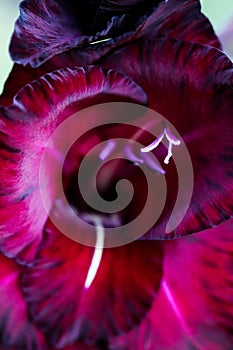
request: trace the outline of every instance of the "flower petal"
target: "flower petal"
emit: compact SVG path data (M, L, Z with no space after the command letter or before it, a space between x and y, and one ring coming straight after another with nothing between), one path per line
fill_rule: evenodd
M141 321L153 301L160 283L161 273L161 253L159 243L140 242L138 241L122 247L105 249L96 277L90 287L86 289L84 285L95 249L75 243L58 233L54 234L50 227L47 239L43 244L39 253L38 258L34 266L25 270L22 286L27 301L29 305L32 318L47 335L53 345L59 348L78 340L82 343L89 344L107 346L109 336L119 334L130 329Z
M23 65L30 64L35 68L55 55L74 49L74 53L69 53L60 59L70 66L71 62L68 56L72 56L72 61L76 61L76 65L92 64L98 59L120 45L129 43L141 37L152 38L166 36L214 46L220 48L220 44L209 21L201 14L199 1L195 0L151 1L129 2L115 1L87 2L78 8L76 2L67 3L63 1L55 2L51 0L41 0L40 2L31 0L24 0L20 6L20 16L16 23L10 47L11 56L14 61ZM85 23L92 23L93 28L87 27Z
M19 286L19 281L21 270L14 262L6 258L1 255L0 258L0 335L0 348L7 349L35 349L42 350L46 348L42 334L28 317L28 312L27 305L24 299Z
M232 193L233 189L233 174L232 170L233 152L233 126L232 115L233 111L232 64L225 55L218 50L205 46L167 39L153 42L146 42L133 45L123 48L101 63L108 68L114 68L131 77L147 92L149 101L148 105L167 118L181 135L189 151L193 165L194 175L194 189L190 207L183 221L168 238L174 237L208 228L229 218L233 211ZM146 237L151 238L166 238L164 233L165 227L164 219L168 216L168 205L160 222ZM168 194L168 203L174 203L176 194L174 172L169 164L167 175L167 182L171 185Z
M27 84L35 80L49 72L56 70L54 67L50 69L44 69L44 67L39 67L35 69L31 68L29 65L25 67L22 66L17 64L14 64L12 69L4 85L3 93L1 94L0 99L0 105L3 106L8 106L12 104L15 96L19 91L22 88Z
M12 40L11 51L12 55L16 62L25 64L30 63L34 66L38 66L49 58L57 54L76 47L86 46L93 42L106 39L121 34L131 23L133 30L141 14L140 10L146 13L152 6L151 2L142 1L140 2L131 2L130 7L128 3L106 1L102 2L84 1L78 7L75 1L71 1L68 3L64 1L55 2L50 0L43 0L39 2L30 0L25 0L20 5L20 16L16 23L15 31ZM22 44L22 36L24 39L24 44ZM46 37L44 34L46 30ZM25 51L26 47L27 53Z
M206 348L216 349L230 349L233 341L233 278L232 274L233 262L233 219L215 228L184 239L180 239L168 244L167 247L165 262L165 279L167 284L170 288L188 330L190 338L196 343Z
M203 350L207 349L220 350L231 350L233 341L233 278L232 274L233 262L233 219L215 228L186 237L164 243L165 260L163 281L158 295L150 311L140 325L129 333L113 340L110 344L111 350L152 350L156 349L171 350L179 349L186 350L194 349Z
M57 35L54 40L59 42L58 47L54 48L55 52L51 52L51 45L56 44L52 42L48 46L48 39L42 29L37 28L37 35L33 34L35 29L34 23L34 16L43 18L43 20L48 21L47 25L51 26L51 30L55 31L56 22L51 21L47 12L47 2L51 8L51 16L55 16L56 12L53 6L61 6L47 0L42 0L34 5L39 8L34 14L34 6L31 10L31 0L22 2L22 16L18 19L12 40L10 50L14 60L27 66L15 64L5 85L4 93L0 98L0 104L7 105L11 103L14 96L24 85L41 76L47 73L58 69L76 66L84 66L96 63L102 57L111 54L114 49L118 49L122 44L129 44L133 41L139 38L142 40L159 37L170 37L217 47L221 49L221 45L218 40L208 19L201 14L199 1L174 1L162 2L148 17L144 18L144 22L136 29L129 32L128 34L113 40L96 44L65 51L61 42L64 38L65 27L62 31L62 39ZM63 25L58 16L57 20L59 25ZM127 2L117 4L123 7ZM104 1L106 7L109 1ZM46 57L40 58L43 53ZM111 5L107 10L111 11ZM31 44L30 50L27 46ZM35 68L33 70L29 64ZM36 41L39 45L35 45ZM144 7L144 1L142 3Z
M83 108L100 103L113 101L125 101L145 104L147 97L141 88L128 78L112 71L104 71L100 68L93 67L85 69L81 68L68 69L54 72L43 77L22 89L16 97L12 106L0 109L1 116L2 114L0 140L1 144L0 157L1 168L0 205L0 250L9 257L17 257L19 262L29 263L33 260L41 239L43 229L47 216L41 199L39 185L39 170L42 153L50 136L59 124L69 116ZM51 191L54 184L50 184Z
M77 342L75 343L70 346L63 347L62 350L97 350L96 347L85 345L79 342Z

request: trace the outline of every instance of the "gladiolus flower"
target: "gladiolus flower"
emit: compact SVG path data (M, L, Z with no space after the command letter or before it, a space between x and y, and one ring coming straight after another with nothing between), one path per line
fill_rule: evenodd
M21 3L21 14L16 24L10 48L12 58L16 62L6 84L0 103L1 130L0 137L0 227L1 273L0 344L3 349L126 350L208 349L221 350L231 349L233 329L232 312L232 241L233 141L232 115L233 107L233 78L232 62L225 56L208 20L200 12L199 1L88 1L78 8L75 2L45 0L39 1L26 0ZM161 131L157 139L153 139L149 132L134 130L124 124L108 127L112 116L95 115L101 126L82 136L70 149L63 165L62 181L68 202L75 212L92 221L98 242L95 247L87 247L68 238L56 227L50 215L71 218L69 210L58 197L56 165L63 162L57 138L50 150L50 156L42 169L46 181L45 186L51 198L51 213L46 211L41 194L40 178L43 155L54 132L72 116L91 106L114 102L129 103L149 108L161 114L170 124L161 124ZM78 172L84 157L99 143L108 140L108 144L96 156L103 161L114 151L116 138L124 136L129 141L124 149L125 159L118 159L100 171L99 191L110 203L116 196L116 184L123 178L130 180L136 190L132 203L115 215L103 215L86 205L76 186ZM125 224L139 214L150 190L140 169L140 164L146 165L154 177L166 176L168 190L165 205L159 220L139 239L129 244L113 248L104 248L105 230ZM174 149L178 150L183 141L186 146L192 161L194 176L193 194L186 214L182 221L167 236L165 228L175 204L179 180L175 170ZM92 174L86 178L87 192L92 192L95 179ZM137 155L131 146L134 140L142 142L144 146ZM91 117L80 121L80 128L91 125ZM168 151L160 144L164 139L168 144ZM170 125L180 132L182 142ZM153 160L157 157L166 170ZM84 229L80 226L76 228L78 235ZM144 119L135 115L132 119ZM186 190L181 195L186 198Z

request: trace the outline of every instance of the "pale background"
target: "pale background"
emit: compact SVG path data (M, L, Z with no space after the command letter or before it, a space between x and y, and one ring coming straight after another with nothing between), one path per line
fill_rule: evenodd
M8 75L12 65L8 52L8 47L10 39L14 26L14 22L18 15L18 8L19 0L0 0L0 94L4 83ZM201 0L202 6L203 11L212 22L217 33L220 34L224 29L233 17L233 0Z

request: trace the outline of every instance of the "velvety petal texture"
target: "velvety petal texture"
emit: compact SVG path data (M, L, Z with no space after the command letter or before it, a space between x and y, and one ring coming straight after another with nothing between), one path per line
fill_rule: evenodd
M189 334L196 346L215 349L231 349L233 340L233 285L232 281L233 277L232 273L233 261L233 220L230 220L216 228L191 236L186 241L182 239L177 240L167 247L165 262L165 279L177 305L177 315L181 314L181 322L183 317ZM188 299L187 296L186 289L188 292Z
M233 64L221 51L221 45L210 23L202 14L199 0L68 0L23 0L20 5L20 15L16 23L10 46L10 54L15 63L0 100L0 350L232 350L233 338L233 202L232 198L233 188ZM132 131L129 126L115 125L109 129L101 127L83 135L73 144L64 160L56 147L64 141L56 138L51 148L51 156L42 170L45 182L41 188L41 161L51 135L65 121L76 112L106 102L129 102L149 107L163 115L179 132L190 154L194 175L194 188L190 206L182 222L168 235L165 228L176 200L179 184L174 157L166 167L167 197L161 217L141 240L115 248L102 248L98 263L93 261L100 250L80 244L66 237L50 220L51 213L65 218L67 208L59 205L56 165L63 165L62 179L64 192L74 214L88 214L93 219L93 211L83 202L77 184L77 175L82 159L98 143L114 137L126 137L129 141L138 139L146 146L152 141L150 132ZM147 183L135 161L135 155L128 146L127 160L120 160L100 170L99 193L112 202L119 179L128 179L138 191L126 209L116 215L120 225L137 216L147 197ZM162 163L166 149L162 146L143 158L158 177L152 154ZM41 193L45 187L49 193L50 207L45 210ZM105 215L101 227L95 227L96 238L109 227ZM74 132L89 124L92 115L87 114ZM88 191L93 189L93 175L91 171L86 178ZM76 231L78 237L83 235L82 227L77 226ZM92 280L88 283L93 267L97 269ZM99 113L94 120L107 121ZM187 198L185 189L181 198Z
M16 350L27 349L44 350L48 348L45 345L43 336L28 316L28 308L20 288L20 279L21 269L12 261L0 255L0 278L1 282L0 289L0 349L14 349Z
M65 7L65 3L51 0L44 0L40 1L26 0L21 3L21 15L17 21L11 43L10 50L14 61L26 65L25 67L15 64L5 85L4 92L0 99L0 105L10 105L14 96L24 85L45 74L58 69L75 66L84 66L97 63L101 57L111 55L115 50L136 40L154 39L158 37L169 37L221 48L221 44L218 40L208 19L201 13L199 1L195 0L181 1L171 0L167 2L162 1L159 5L159 1L147 1L145 7L145 1L135 2L134 6L127 1L123 2L103 1L99 2L85 2L87 7L99 6L98 13L105 16L107 11L110 16L120 15L126 16L129 33L123 25L121 36L117 28L118 37L108 41L103 41L99 38L92 39L81 36L75 37L75 42L81 40L98 43L81 45L70 42L72 49L63 48L65 35L70 36L70 32L66 33L67 29L70 25L70 15L66 15L69 6L74 7L72 13L80 13L82 6L78 9L74 1ZM79 32L78 20L75 16L75 22L70 30ZM42 24L45 22L51 33L46 36ZM139 11L143 21L140 25L136 15ZM61 19L61 15L69 22L66 26ZM134 22L138 24L137 28L129 30ZM152 9L150 15L147 11L148 7ZM79 16L84 18L89 15ZM103 24L102 18L99 24ZM93 14L97 12L89 12Z
M78 65L91 64L101 57L107 54L121 45L131 42L143 37L148 39L163 36L186 40L214 46L220 48L220 44L210 23L200 12L200 4L198 0L185 0L179 1L175 0L163 1L152 0L146 1L82 1L77 4L75 1L66 2L62 0L57 1L51 0L24 0L20 5L20 16L16 23L10 47L11 56L15 62L25 65L29 63L35 68L54 56L63 53L60 61L70 66L71 58ZM64 52L68 51L67 56Z
M152 42L150 41L139 44L133 44L122 49L100 63L108 68L115 68L134 79L148 94L148 105L160 113L173 124L182 137L189 151L193 165L194 177L194 191L189 209L181 224L167 238L176 237L180 235L199 231L213 226L229 218L233 212L233 202L232 198L233 184L232 163L233 159L233 115L232 63L224 54L214 48L169 39ZM167 171L168 195L168 204L160 221L145 237L152 238L165 238L164 231L169 209L169 204L174 203L176 196L175 188L178 188L172 168L172 164L168 164Z
M233 263L233 220L229 221L215 228L186 237L164 243L164 274L158 296L151 310L140 326L121 338L119 337L112 340L110 346L111 350L186 350L204 350L208 349L219 350L231 350L233 341L233 277L232 273Z
M1 118L1 131L0 135L2 147L0 153L1 170L0 203L0 250L9 257L17 257L18 261L28 263L33 261L40 242L44 225L48 217L41 199L39 185L39 172L42 153L50 136L59 124L69 116L83 108L100 103L114 101L125 101L145 104L147 97L141 88L128 78L112 71L104 71L100 68L91 67L89 68L76 68L57 71L43 77L22 89L10 107L0 109ZM51 193L53 190L53 183L50 183Z
M101 349L107 349L108 341L110 336L122 334L132 328L140 322L150 308L159 287L162 273L162 256L159 242L136 242L117 248L104 249L102 259L96 277L89 288L84 287L93 254L95 249L75 243L47 226L48 237L42 245L35 263L33 267L24 270L22 286L25 297L30 307L30 314L36 324L45 332L51 343L59 348L72 343L78 339L80 343L97 345Z
M50 69L44 69L44 67L39 67L35 69L28 65L25 67L19 64L14 64L8 78L5 83L3 92L0 97L0 105L3 106L10 106L13 102L13 100L15 96L19 91L22 88L26 85L34 80L35 80L49 72L56 70L56 68L54 67Z

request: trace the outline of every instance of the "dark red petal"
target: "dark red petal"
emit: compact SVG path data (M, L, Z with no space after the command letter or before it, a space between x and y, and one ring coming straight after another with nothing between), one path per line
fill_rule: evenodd
M30 263L34 257L41 239L43 228L48 216L43 206L39 189L39 170L42 153L50 136L59 124L67 117L85 107L103 102L120 101L137 102L145 105L147 97L141 88L128 78L112 71L104 71L100 68L92 67L87 69L81 68L68 69L54 72L43 77L22 89L16 97L12 106L0 109L0 113L2 117L0 139L1 144L0 159L0 175L1 179L0 192L0 249L6 255L12 257L17 256L18 261ZM50 184L51 190L54 184Z
M183 1L177 0L172 1L168 0L166 5L166 2L161 5L158 9L157 18L160 18L158 33L157 37L167 37L201 44L215 47L221 49L221 44L213 29L212 25L208 19L201 13L201 5L199 0L187 0ZM152 30L148 38L155 40L154 30ZM173 13L170 14L166 11L173 7L174 9Z
M31 349L44 350L46 348L42 334L28 317L28 312L27 305L20 290L19 281L21 271L17 265L12 261L6 258L1 255L0 258L0 348L5 349Z
M233 219L215 228L186 237L164 243L165 261L164 274L160 290L151 310L143 321L140 326L129 333L112 341L109 347L113 350L152 350L156 349L169 350L177 349L188 350L192 349L199 350L231 350L233 341L233 277L232 273L233 265Z
M84 286L94 249L76 243L57 233L55 234L49 231L49 236L39 252L38 258L34 266L25 270L22 286L27 301L29 305L32 318L47 335L50 339L51 343L60 348L77 340L83 343L107 346L109 336L117 335L130 329L140 322L150 307L156 295L161 280L161 254L159 242L135 242L128 245L116 248L105 249L97 274L88 290Z
M145 1L129 6L129 2L108 1L100 2L95 10L93 4L86 2L86 8L82 14L75 3L70 3L70 8L74 7L71 15L63 1L54 3L50 0L33 1L26 0L21 3L21 14L16 24L10 47L11 56L15 62L25 65L29 63L35 68L55 55L65 53L58 61L70 66L72 62L76 65L90 65L120 45L129 43L141 37L153 38L163 36L195 42L213 46L220 48L220 44L209 21L200 13L200 4L198 0L164 1L158 5L159 1ZM93 29L89 34L90 28L85 28L85 21L94 25ZM91 15L92 10L95 20L85 18ZM64 53L73 48L74 52ZM98 42L110 38L110 40Z
M11 105L15 96L19 91L22 88L27 84L35 80L44 75L48 72L51 72L56 69L44 69L44 67L39 67L35 69L31 68L29 65L25 67L22 66L15 63L5 83L3 92L1 96L0 97L0 105L6 106Z
M223 53L216 49L205 46L176 41L169 39L132 45L122 49L101 63L107 67L115 68L131 77L144 88L148 95L149 101L149 106L159 112L172 123L181 135L190 153L194 172L194 191L190 207L183 221L169 237L195 232L208 228L232 216L233 208L232 194L233 190L233 174L232 170L233 152L233 115L232 64ZM166 238L164 231L165 227L164 218L169 215L166 210L159 225L146 236L150 238L160 237ZM168 169L167 181L171 183L171 187L168 193L168 203L174 203L175 198L174 177L170 165Z
M62 350L97 350L101 348L92 347L94 346L85 345L79 342L77 342L75 343L70 346L63 347ZM55 347L54 349L50 349L52 350L56 350Z

